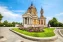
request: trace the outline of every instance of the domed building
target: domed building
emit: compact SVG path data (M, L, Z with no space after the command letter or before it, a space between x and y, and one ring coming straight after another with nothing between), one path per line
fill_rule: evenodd
M21 15L23 16L23 26L26 27L42 27L42 26L46 27L46 19L43 15L43 11L44 12L42 8L41 7L40 15L41 13L40 19L37 15L37 11L36 7L32 4L31 5L25 13L26 14Z

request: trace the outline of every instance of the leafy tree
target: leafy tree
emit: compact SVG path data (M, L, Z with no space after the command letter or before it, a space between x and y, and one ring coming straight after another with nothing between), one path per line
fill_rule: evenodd
M3 23L0 23L0 27L3 27Z
M20 24L22 23L16 22L14 23L16 24Z
M12 23L14 27L16 23L17 24L22 25L22 23L14 22L12 22Z
M12 21L12 25L14 28L16 23L14 21L13 23Z
M20 25L23 25L23 23L20 23Z
M1 21L3 17L0 13L0 24L1 22Z
M59 22L58 26L61 27L63 27L63 24Z
M3 22L4 26L8 26L8 21L6 20Z
M8 23L7 25L8 27L12 27L14 25L12 23Z
M47 23L49 24L53 27L56 27L58 23L57 19L54 17L52 17L54 18Z
M63 25L62 23L58 22L56 18L54 16L53 19L48 22L48 26L50 23L51 27L62 27Z

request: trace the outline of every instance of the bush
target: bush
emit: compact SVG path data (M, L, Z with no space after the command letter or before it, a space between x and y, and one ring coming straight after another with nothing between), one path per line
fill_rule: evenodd
M3 27L5 25L2 23L0 23L0 27Z

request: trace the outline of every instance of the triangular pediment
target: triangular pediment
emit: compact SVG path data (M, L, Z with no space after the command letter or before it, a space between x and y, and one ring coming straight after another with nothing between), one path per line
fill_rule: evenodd
M21 16L25 17L32 17L32 14L28 13L26 13Z

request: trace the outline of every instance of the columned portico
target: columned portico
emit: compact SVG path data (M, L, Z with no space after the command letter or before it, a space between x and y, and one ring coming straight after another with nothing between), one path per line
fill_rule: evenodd
M27 24L29 24L28 21L29 21L27 16Z
M32 20L31 22L31 18L25 17L23 19L23 23L28 25L31 24Z
M37 10L32 4L28 9L23 16L23 26L26 27L31 27L32 26L33 28L33 25L37 26L42 25L40 26L45 26L46 24L46 19L43 14L43 9L41 7L40 15L41 13L40 19L37 15Z
M29 19L29 25L30 23L30 17Z

